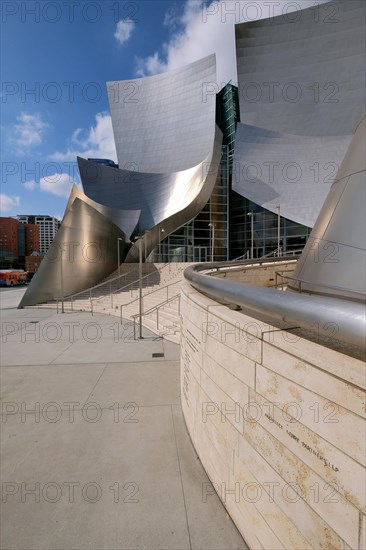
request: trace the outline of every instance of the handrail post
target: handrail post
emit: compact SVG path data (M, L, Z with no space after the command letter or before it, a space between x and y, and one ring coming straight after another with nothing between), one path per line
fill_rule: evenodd
M143 295L142 284L142 243L143 245L142 237L140 237L139 242L139 339L143 339L142 332L142 320L143 304L143 300L142 293Z
M93 302L91 299L91 314L93 317Z
M122 311L122 303L120 306L120 322L121 326L123 324Z
M134 340L136 340L136 318L134 315L133 319L134 325Z

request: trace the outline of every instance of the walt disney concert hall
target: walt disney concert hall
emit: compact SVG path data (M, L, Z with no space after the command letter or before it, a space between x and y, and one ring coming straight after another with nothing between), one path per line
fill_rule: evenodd
M137 262L142 247L143 260L166 262L225 261L243 257L259 258L272 253L283 254L304 248L364 110L365 3L357 0L331 2L318 12L311 8L284 16L238 24L235 28L238 86L229 83L220 91L217 86L215 54L173 71L135 80L107 82L107 86L118 164L104 159L77 159L83 190L72 188L60 230L20 305L30 305L77 293L98 283L115 270L118 262Z
M174 341L180 343L180 402L195 461L198 456L210 480L196 491L203 499L189 514L206 522L205 498L216 493L250 549L365 550L366 542L365 336L366 332L366 125L365 104L366 2L362 0L338 0L260 20L235 25L238 83L217 87L215 54L173 71L135 80L107 82L107 88L118 160L77 158L83 190L73 186L60 229L18 307L54 301L69 299L71 312L77 292L83 296L76 307L93 314L92 290L106 284L110 293L102 296L102 314L120 314L120 324L134 328L138 318L142 337L142 317L154 314L147 327L167 340L172 335L162 321L164 306L169 319L174 318ZM162 301L152 307L148 300L155 291L142 295L142 265L164 265L155 271L180 269L173 306L164 281ZM122 271L138 264L139 299L126 290L122 303ZM121 299L118 307L111 281Z

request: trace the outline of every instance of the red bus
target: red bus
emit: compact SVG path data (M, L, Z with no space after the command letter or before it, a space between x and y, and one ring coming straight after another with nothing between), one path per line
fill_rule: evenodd
M28 272L21 270L0 270L0 286L9 286L22 285L28 283Z

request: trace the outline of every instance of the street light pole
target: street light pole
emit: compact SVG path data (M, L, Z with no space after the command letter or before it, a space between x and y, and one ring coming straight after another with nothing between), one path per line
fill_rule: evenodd
M253 211L249 212L246 214L251 217L251 259L253 259L254 255L254 215Z
M117 238L117 252L118 270L118 276L120 276L120 241L124 240L121 238Z
M280 210L280 206L277 206L278 215L277 226L277 244L278 256L282 255L281 254L280 251L280 235L281 225Z
M144 253L145 271L145 276L147 273L147 235L149 232L150 231L146 230L144 236Z
M142 240L142 236L140 236L139 239L139 339L143 339L142 332L142 247L143 243Z
M208 224L211 229L211 260L213 263L214 259L214 248L215 230L215 225L214 223L210 223Z
M162 261L162 256L161 239L161 233L164 233L164 227L163 229L160 225L159 228L159 259L161 263Z
M61 251L60 269L61 281L61 291L62 297L61 308L61 312L64 313L64 290L63 271L63 251L62 242L60 247Z

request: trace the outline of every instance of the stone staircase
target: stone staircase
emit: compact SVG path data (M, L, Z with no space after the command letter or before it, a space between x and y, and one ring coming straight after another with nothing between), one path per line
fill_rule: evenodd
M192 263L175 263L163 264L145 263L142 267L142 325L156 334L176 343L180 341L180 291L184 270ZM139 264L121 264L119 274L117 270L99 284L87 290L64 299L64 311L86 311L92 314L99 313L117 316L121 319L133 321L136 327L136 335L139 322L138 316L139 310ZM54 301L36 306L38 308L61 308L60 302Z

